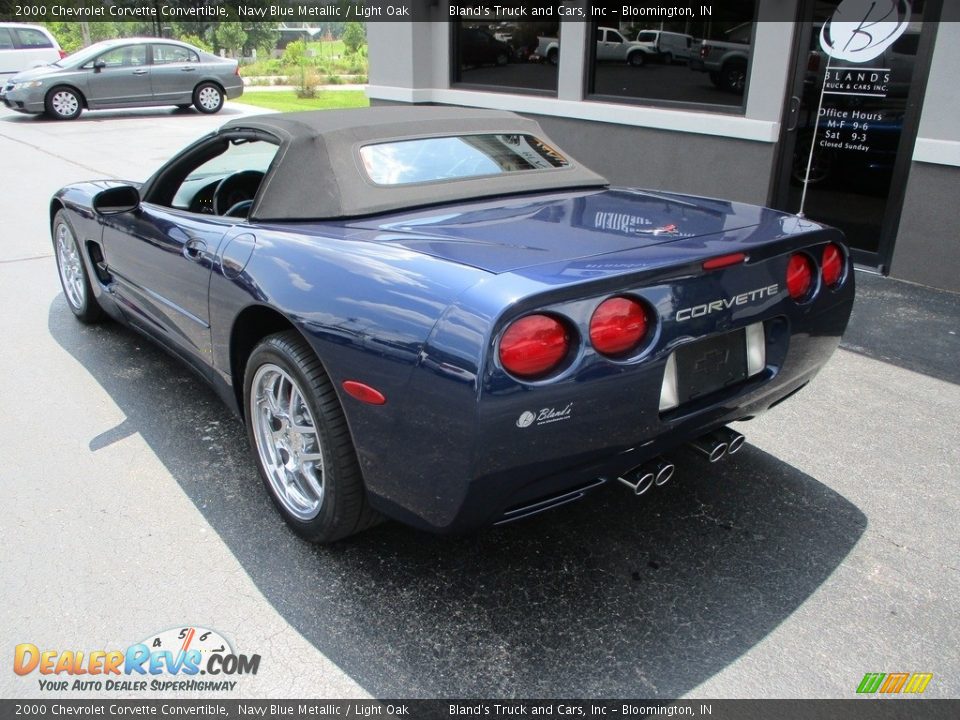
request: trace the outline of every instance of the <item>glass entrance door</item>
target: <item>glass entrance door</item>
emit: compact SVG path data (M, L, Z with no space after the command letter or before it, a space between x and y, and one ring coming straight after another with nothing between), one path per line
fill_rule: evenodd
M792 93L782 131L774 205L790 212L804 211L805 216L843 229L857 262L886 271L891 256L915 137L931 39L933 23L923 16L933 14L924 0L873 2L842 0L803 0L801 8ZM884 14L870 16L883 6Z

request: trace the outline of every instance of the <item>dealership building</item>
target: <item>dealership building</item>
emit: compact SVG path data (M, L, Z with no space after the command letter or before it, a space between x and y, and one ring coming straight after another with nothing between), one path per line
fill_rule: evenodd
M457 105L508 110L535 118L561 147L615 184L681 192L768 205L804 215L843 228L860 266L926 285L960 291L960 87L960 2L949 0L884 0L900 13L873 33L872 44L856 34L840 48L835 14L841 0L729 0L729 14L708 19L631 22L600 20L530 22L495 16L449 18L447 6L433 2L417 9L429 21L368 23L370 96L372 104L408 103ZM587 19L593 11L589 0L565 0L557 7L580 8Z

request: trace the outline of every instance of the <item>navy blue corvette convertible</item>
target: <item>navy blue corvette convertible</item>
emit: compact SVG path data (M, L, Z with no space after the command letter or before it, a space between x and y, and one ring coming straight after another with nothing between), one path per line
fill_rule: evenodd
M331 541L359 531L385 515L434 532L453 532L512 521L579 498L604 482L620 482L638 495L671 479L670 451L689 443L712 462L738 449L744 438L725 425L766 411L807 384L834 351L848 321L854 297L853 271L839 231L769 209L714 199L614 187L551 143L536 122L507 113L436 107L409 107L267 115L235 119L174 157L142 185L107 181L72 184L56 194L50 206L51 235L69 309L84 323L110 316L149 336L199 372L244 421L261 475L280 513L298 534L313 541Z

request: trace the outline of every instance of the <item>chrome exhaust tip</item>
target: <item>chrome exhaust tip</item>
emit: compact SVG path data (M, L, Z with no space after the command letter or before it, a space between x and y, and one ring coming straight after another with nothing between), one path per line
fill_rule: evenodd
M649 490L654 484L656 477L655 473L641 467L624 475L635 478L634 480L621 476L617 478L619 482L623 483L633 491L635 495L640 496Z
M728 444L712 433L690 441L689 445L707 458L710 463L715 463L722 459L728 451Z
M675 469L675 465L668 461L661 459L655 462L656 471L655 478L655 483L657 486L661 486L667 483L673 476Z
M745 436L727 427L722 427L715 432L720 441L727 443L727 453L732 455L739 451L745 442Z

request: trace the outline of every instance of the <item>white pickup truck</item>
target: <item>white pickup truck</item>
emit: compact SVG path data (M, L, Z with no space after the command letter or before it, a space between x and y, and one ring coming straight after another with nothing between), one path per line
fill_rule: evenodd
M651 48L640 43L627 40L618 30L612 28L598 27L596 31L596 60L603 62L626 62L633 66L642 66L648 61L657 57L656 51ZM546 59L552 64L557 64L559 56L559 42L558 38L538 37L539 42L537 54Z

